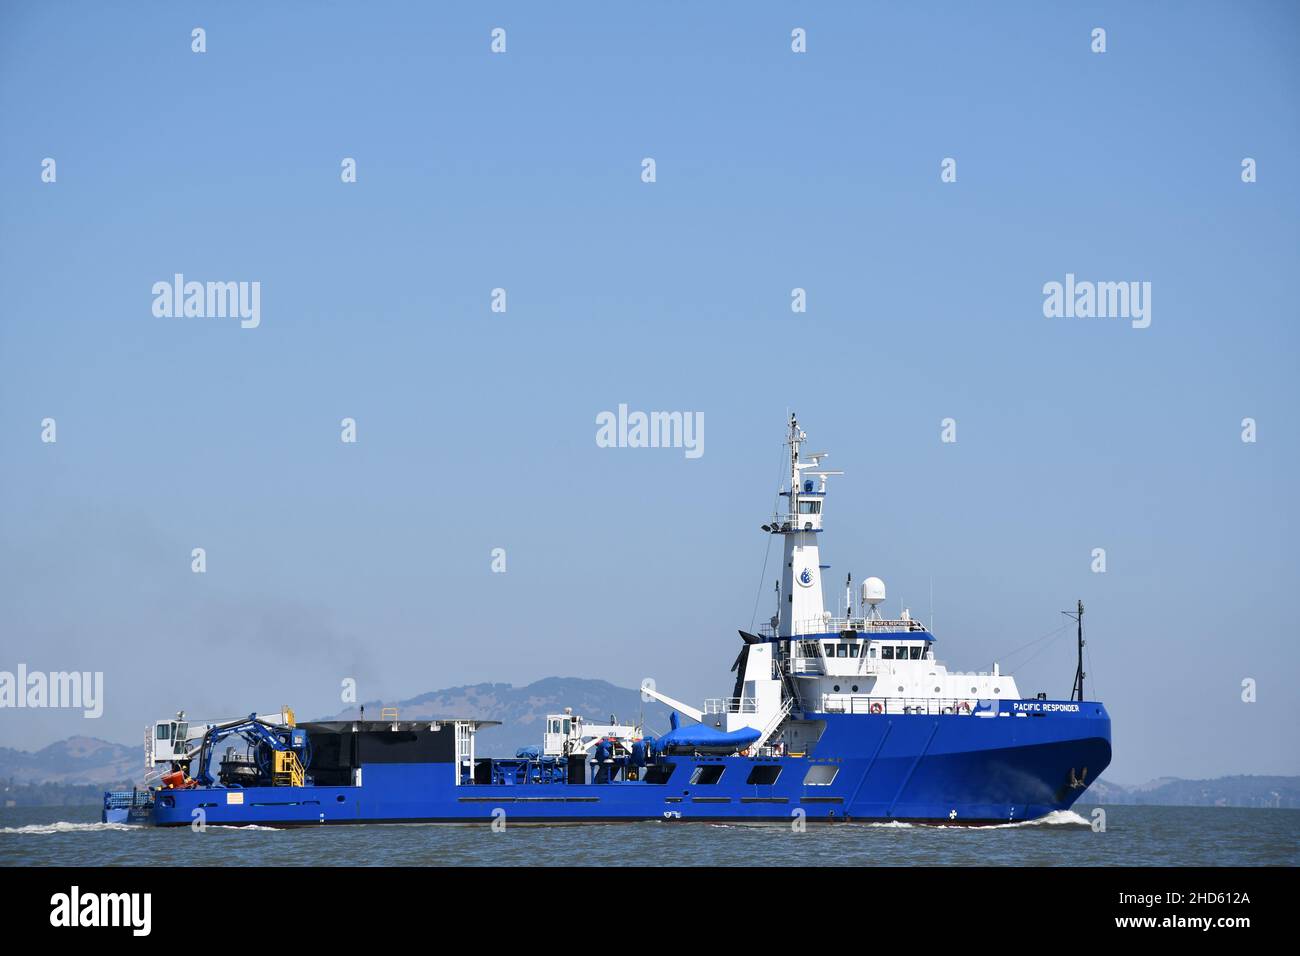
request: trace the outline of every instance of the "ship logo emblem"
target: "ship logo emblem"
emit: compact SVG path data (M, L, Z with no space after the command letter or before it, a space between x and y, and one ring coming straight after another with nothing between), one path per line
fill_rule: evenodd
M813 583L814 577L813 573L810 568L805 568L798 577L798 580L801 585L807 587Z

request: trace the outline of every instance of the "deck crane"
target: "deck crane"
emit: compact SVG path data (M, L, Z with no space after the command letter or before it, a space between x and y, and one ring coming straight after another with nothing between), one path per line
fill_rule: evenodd
M305 769L310 765L311 755L310 740L305 729L297 727L294 723L276 724L254 714L246 717L211 726L204 735L199 747L189 753L189 758L197 757L198 770L193 779L199 786L213 786L216 782L210 767L216 745L230 736L240 736L255 748L259 769L275 785L303 786Z

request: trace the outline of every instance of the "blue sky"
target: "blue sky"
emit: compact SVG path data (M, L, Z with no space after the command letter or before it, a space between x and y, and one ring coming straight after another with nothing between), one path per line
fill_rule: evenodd
M1020 667L1004 654L1057 627L1077 596L1087 603L1091 687L1114 717L1113 779L1300 772L1296 742L1297 317L1299 14L1293 3L711 4L148 4L6 3L0 13L0 666L105 672L105 717L89 722L65 711L0 711L0 745L32 748L76 732L134 743L146 721L178 708L216 717L290 703L307 715L339 710L339 680L356 677L362 697L395 699L462 683L584 675L634 687L644 676L686 700L729 693L736 629L752 621L788 409L847 475L832 485L823 553L831 580L879 574L898 601L929 617L931 579L940 656L955 670L1011 669L1023 690L1067 697L1074 666L1068 637ZM261 325L153 316L151 286L179 272L194 280L261 282ZM706 452L597 448L594 416L618 406L703 412ZM1065 278L1152 282L1152 322L1044 318L1042 285ZM762 582L760 620L768 615L775 558ZM342 417L357 419L358 443L338 440ZM507 53L488 52L493 27L507 29ZM808 53L790 52L791 28L807 29ZM208 573L190 573L193 547L207 549ZM489 311L492 288L507 288L508 312ZM340 182L342 158L357 159L358 182ZM792 288L807 289L808 312L790 312ZM58 443L39 441L44 417L57 419ZM957 183L939 182L944 157L957 159ZM490 573L494 547L506 548L508 573ZM1258 182L1241 182L1242 157L1257 160ZM1257 419L1258 442L1241 442L1242 418ZM957 443L940 443L943 418L957 420ZM207 30L207 53L191 53L193 27ZM1089 571L1095 547L1107 549L1107 573ZM1096 26L1107 29L1107 52L1089 51ZM57 160L57 183L41 182L43 158ZM641 182L642 158L656 159L657 182ZM1245 678L1259 682L1256 703L1240 701Z

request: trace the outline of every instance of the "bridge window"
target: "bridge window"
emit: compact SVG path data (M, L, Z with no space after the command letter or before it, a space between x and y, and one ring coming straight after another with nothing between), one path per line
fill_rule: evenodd
M747 780L747 785L771 785L776 783L782 769L779 765L756 765L752 769Z
M910 651L910 658L913 660L918 660L922 658L924 649L923 646L918 645L911 648Z
M719 782L725 768L720 765L701 765L695 767L690 780L690 785L713 785Z
M799 503L799 513L804 514L820 514L821 510L821 501L817 500L801 500Z
M861 648L859 643L856 642L849 644L850 658L859 658Z
M848 654L848 645L845 643L839 643L837 650L837 658L847 658Z
M825 652L825 656L831 658L835 658L835 645L829 643L824 645Z
M908 660L908 648L905 646L898 646L896 650L896 659L901 660Z
M881 659L886 660L894 660L894 648L891 646L883 646L881 650Z
M868 649L868 657L871 659L875 659L877 656L877 651L875 646L871 645Z

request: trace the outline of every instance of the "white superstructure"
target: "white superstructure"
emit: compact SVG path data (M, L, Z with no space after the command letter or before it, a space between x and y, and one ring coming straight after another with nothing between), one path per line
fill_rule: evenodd
M844 474L822 468L827 452L800 454L807 437L792 414L789 424L789 487L779 492L788 507L761 528L783 538L783 562L778 586L778 612L758 635L741 633L746 643L736 663L737 678L732 697L707 700L699 711L646 685L642 691L695 719L727 732L749 727L762 732L756 747L779 745L785 730L818 713L913 713L993 715L993 700L1021 698L1013 678L1000 672L997 664L980 673L951 672L934 657L934 636L904 608L897 618L885 619L879 610L887 595L884 580L871 576L863 582L858 603L849 584L846 590L844 616L836 616L825 609L818 535L822 534L828 477Z

